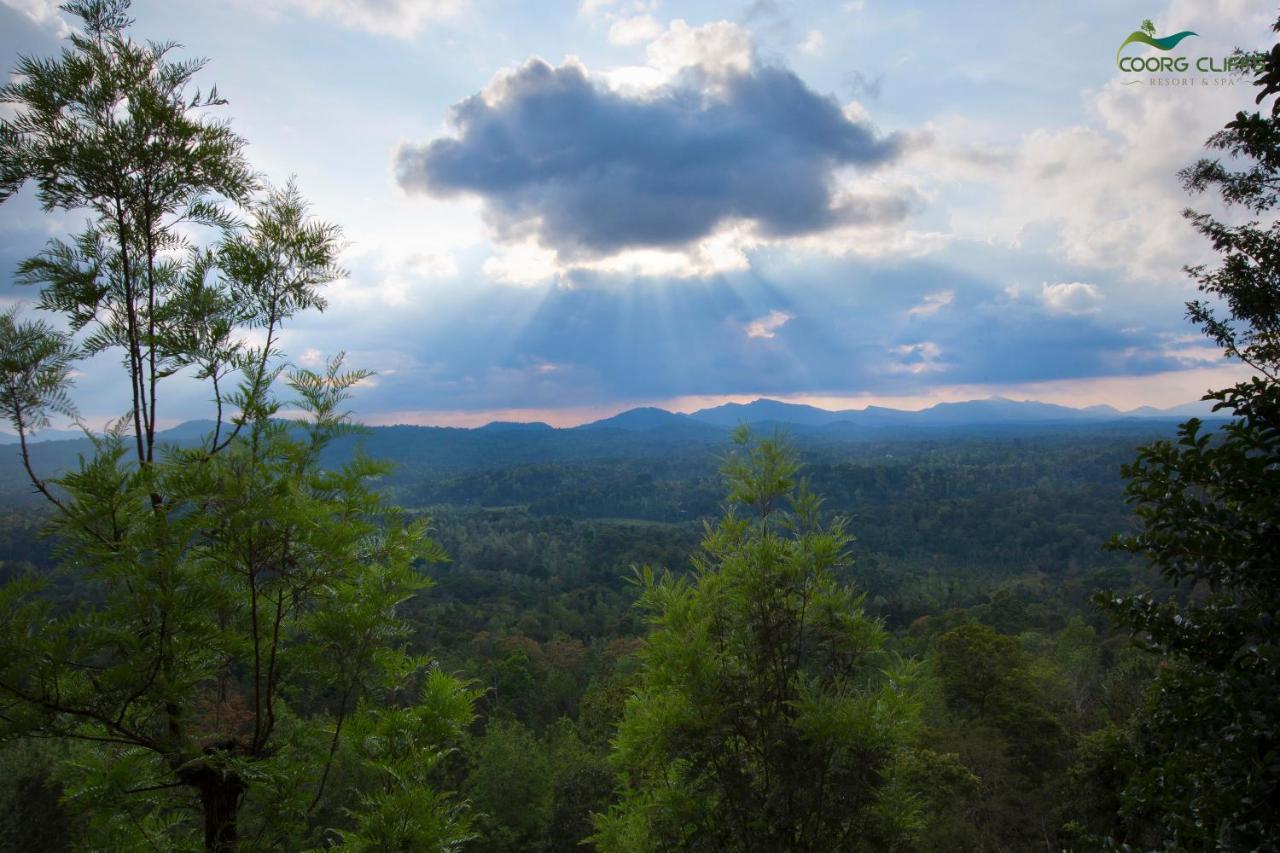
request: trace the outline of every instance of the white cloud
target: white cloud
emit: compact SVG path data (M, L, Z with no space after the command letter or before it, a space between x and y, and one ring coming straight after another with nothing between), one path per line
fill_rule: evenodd
M469 0L259 0L252 5L257 9L277 14L297 10L311 17L331 20L347 28L364 30L375 34L408 38L413 37L428 23L456 15L468 5Z
M943 115L922 129L905 157L879 174L911 184L945 222L947 231L956 238L1017 247L1043 242L1045 250L1074 265L1122 271L1134 283L1186 282L1182 266L1212 260L1212 250L1180 215L1186 206L1221 214L1222 206L1212 194L1191 198L1182 189L1176 173L1205 155L1204 142L1239 110L1254 109L1255 88L1239 78L1233 86L1152 86L1148 75L1128 75L1115 70L1104 86L1083 92L1085 114L1076 123L1025 130L1016 121ZM1247 0L1175 0L1154 19L1160 33L1192 28L1199 33L1192 56L1226 56L1237 46L1259 46L1275 14ZM860 114L855 103L846 112Z
M597 14L615 4L618 0L581 0L578 11L580 15L589 17Z
M415 304L427 289L453 281L459 270L453 251L424 244L423 239L389 232L380 239L351 246L343 255L342 264L353 271L350 276L331 284L326 295L338 310L366 310L372 306L403 307Z
M868 122L872 119L870 112L863 103L855 100L847 103L842 107L842 112L846 119L851 122L858 123Z
M365 196L358 187L343 195L341 185L316 199L315 209L324 219L342 217L347 242L340 260L350 276L330 285L326 292L335 312L374 310L379 306L398 307L420 303L433 292L456 285L461 258L476 251L486 243L486 233L479 204L469 199L443 200L409 197L398 193L385 197Z
M899 360L888 367L891 372L902 373L918 374L944 371L947 365L942 362L942 352L936 343L929 341L924 341L917 343L900 345L893 349Z
M481 271L490 279L499 283L520 286L534 286L553 280L559 272L556 252L539 246L534 242L529 241L517 244L497 246L493 255L484 261Z
M393 273L383 278L377 288L377 294L383 304L391 308L405 307L410 304L410 295L413 289L413 282L402 274Z
M418 278L439 278L457 275L458 269L456 259L452 253L445 250L424 250L422 251L410 251L402 261L403 268Z
M578 260L572 264L572 269L636 276L691 278L749 269L750 263L747 251L757 244L749 229L730 226L689 246L678 249L628 249L611 256L595 260Z
M632 17L619 19L612 24L609 30L608 37L609 42L616 45L633 45L648 42L659 36L663 31L662 25L650 15L645 14Z
M59 36L66 36L70 31L70 27L59 15L60 0L0 0L0 4L7 6L21 13L34 23L39 26L52 28Z
M1189 368L1195 368L1221 364L1224 360L1224 353L1222 349L1207 340L1201 335L1166 335L1162 336L1160 353L1165 356L1176 359Z
M681 73L696 69L710 79L706 81L713 87L716 81L729 75L748 72L755 61L754 41L750 32L737 24L727 21L717 21L694 27L682 19L672 20L665 29L650 15L643 14L630 18L618 18L610 28L609 39L614 44L636 44L646 42L646 65L624 66L593 74L610 88L631 98L655 93L663 87L672 84Z
M306 368L314 370L325 366L326 361L324 353L318 349L313 347L305 350L297 359L297 363Z
M941 250L954 240L954 235L948 232L918 230L899 223L888 226L870 225L840 227L827 232L779 241L777 245L803 252L817 252L833 257L855 257L876 258L889 257L908 258L925 256Z
M675 249L644 248L626 250L598 259L564 259L554 250L541 247L534 239L514 244L496 244L494 252L482 265L482 273L499 283L521 286L534 286L554 280L564 281L575 272L589 272L636 277L695 278L748 269L750 262L747 252L760 243L745 226L732 225L691 245Z
M1095 285L1081 282L1065 283L1042 283L1041 298L1050 312L1059 314L1080 315L1099 312L1104 296Z
M1209 211L1222 211L1212 194L1191 199L1180 186L1176 173L1205 155L1204 142L1239 110L1254 109L1255 88L1239 78L1233 86L1154 86L1149 75L1130 75L1116 71L1102 88L1085 93L1086 119L1072 126L1036 129L1010 147L986 142L1001 135L1001 128L983 130L972 123L957 120L933 129L941 144L915 152L914 161L940 185L962 180L989 186L987 192L974 192L955 206L951 222L959 235L970 239L1020 244L1032 234L1051 234L1052 250L1073 264L1122 270L1131 278L1152 281L1183 280L1182 265L1207 260L1212 254L1207 242L1196 237L1180 212L1189 205ZM1237 46L1258 46L1275 13L1246 0L1176 1L1154 20L1160 32L1192 28L1199 32L1192 55L1226 56Z
M802 42L798 45L798 49L802 52L812 56L820 56L824 53L825 47L825 39L821 31L815 29L809 31Z
M943 308L952 304L954 300L954 290L948 290L926 295L920 304L908 310L908 316L934 315Z
M772 339L776 337L777 330L795 318L792 314L779 310L772 310L766 315L747 324L745 328L747 337L761 339Z
M687 68L698 68L714 78L750 71L754 57L754 45L750 32L737 24L727 21L717 21L692 28L683 18L671 21L666 31L648 45L646 55L649 63L670 78Z
M640 98L654 94L669 82L669 78L660 70L648 65L637 65L633 66L621 66L595 75L611 90L625 97L632 98Z

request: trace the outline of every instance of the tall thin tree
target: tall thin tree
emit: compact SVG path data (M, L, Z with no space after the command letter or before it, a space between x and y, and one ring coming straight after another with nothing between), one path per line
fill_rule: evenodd
M191 89L203 61L172 59L177 46L132 40L127 0L75 0L62 7L81 23L57 59L23 57L0 101L15 106L14 116L0 121L0 202L30 183L45 209L84 212L89 222L77 235L52 241L18 269L18 282L39 289L39 305L56 323L29 320L12 310L0 316L0 406L20 437L19 453L35 490L48 501L66 572L73 574L81 602L52 601L38 579L21 579L0 592L0 735L66 739L85 745L67 772L69 801L90 813L96 847L232 850L241 845L298 847L324 829L320 814L344 815L349 841L370 837L393 846L428 837L444 848L465 837L465 815L457 802L431 789L424 774L470 718L472 695L465 685L438 672L423 680L423 703L411 711L369 710L371 697L398 705L425 662L406 653L396 607L426 584L420 561L445 559L421 520L410 524L369 482L385 468L359 455L337 467L322 465L322 454L352 428L342 404L366 372L344 370L339 355L321 372L285 369L279 333L299 311L324 309L323 286L339 277L340 229L312 218L296 185L264 189L244 158L244 141L215 115L224 102L217 92ZM55 415L74 416L76 366L112 353L121 359L124 415L78 464L56 478L38 472L29 439ZM166 445L158 428L175 414L169 389L193 381L207 389L214 426L197 446ZM341 736L351 727L398 726L397 749L344 753ZM305 416L293 427L282 420L281 378ZM346 760L366 769L334 775L333 762Z

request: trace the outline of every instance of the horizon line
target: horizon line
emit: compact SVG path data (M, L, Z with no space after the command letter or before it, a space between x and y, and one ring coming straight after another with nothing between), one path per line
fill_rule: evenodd
M381 412L355 411L355 422L370 426L407 426L476 429L493 423L535 424L544 423L556 429L572 428L604 420L638 408L658 408L673 414L687 414L731 403L746 404L762 400L786 404L810 406L827 412L864 411L871 406L915 413L945 403L977 402L998 398L1018 402L1044 403L1080 410L1107 405L1122 414L1144 408L1167 409L1194 404L1211 388L1221 388L1249 378L1253 373L1243 364L1229 364L1137 376L1118 376L1022 383L939 386L916 394L833 393L803 392L781 394L765 392L673 396L662 398L644 398L585 405L548 407L500 407L469 409L397 409ZM162 419L159 428L167 430L190 422L213 419L196 416ZM113 418L87 416L81 420L89 425L104 424ZM50 429L61 431L76 429L73 423L61 422Z
M764 392L676 396L663 398L643 398L592 405L554 407L517 407L474 409L405 409L364 415L361 422L371 426L428 426L478 429L491 423L546 424L556 429L582 426L639 408L658 408L674 414L686 414L730 403L746 404L759 400L810 406L827 411L862 411L871 406L907 412L922 411L943 403L973 402L1001 398L1017 402L1038 402L1082 410L1096 406L1110 406L1122 414L1144 408L1168 409L1195 404L1208 390L1233 384L1253 375L1246 365L1230 364L1136 376L1119 376L1009 384L969 384L937 387L925 393L897 395L864 393L852 394L804 392L779 394Z

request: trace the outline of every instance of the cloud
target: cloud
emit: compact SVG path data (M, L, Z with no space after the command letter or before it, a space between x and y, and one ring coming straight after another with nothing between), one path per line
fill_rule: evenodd
M813 235L845 225L882 225L900 220L908 212L905 200L838 193L837 172L850 167L873 168L895 159L903 144L898 136L880 136L866 123L850 119L835 101L814 92L787 69L756 64L747 69L735 25L684 30L674 25L651 48L651 60L658 64L690 63L668 83L646 94L615 91L593 81L582 66L571 61L557 68L537 59L497 78L485 91L456 105L451 116L456 135L402 146L395 155L396 178L405 191L439 196L476 195L484 201L486 219L501 242L517 242L532 237L565 260L608 257L630 249L674 249L688 246L736 223L763 240Z
M1098 313L1104 297L1095 285L1086 283L1072 282L1070 283L1043 283L1040 296L1051 313L1075 315Z
M589 17L596 15L615 4L618 0L581 0L578 11L580 15Z
M847 89L854 97L874 101L879 99L883 91L884 83L884 74L873 75L855 70L845 73L844 82Z
M681 18L670 23L666 30L647 47L646 56L651 66L671 77L686 69L695 68L712 77L747 74L755 63L755 51L750 32L739 25L726 21L716 21L694 28Z
M344 27L362 30L375 34L407 38L414 37L427 23L456 15L468 5L468 0L258 0L257 8L276 13L298 10L310 17L332 20Z
M634 45L648 42L662 33L663 29L661 24L650 15L646 14L617 20L610 27L608 34L608 39L611 44L622 45Z
M802 52L812 56L821 56L825 50L825 39L821 31L815 29L808 32L802 42L798 45L798 49Z
M947 366L942 360L942 352L939 346L931 341L923 341L917 343L900 345L894 348L894 353L898 356L898 360L889 365L889 371L894 372L903 372L916 375L946 370Z
M532 385L520 392L528 405L551 405L555 399L586 401L657 399L688 394L916 392L945 383L1014 383L1149 373L1184 368L1190 361L1163 333L1185 332L1180 311L1148 312L1140 321L1107 313L1053 314L1039 297L1010 300L1002 292L1005 281L979 279L962 269L924 260L900 260L890 264L856 258L831 258L818 265L769 253L768 263L748 271L705 279L693 287L671 279L640 278L620 273L574 273L568 286L535 291L511 290L511 300L536 300L536 311L525 317L508 351L524 358L512 367L544 362L565 365L565 370L539 379L548 396L539 400ZM954 295L948 309L910 316L907 311L938 292L940 283ZM479 385L469 396L490 406L503 400Z
M954 303L954 290L947 290L926 295L920 303L907 311L908 316L918 316L934 314L943 308Z
M1124 74L1112 66L1105 85L1083 92L1084 118L1071 124L1033 129L1009 142L1008 125L948 117L934 129L938 145L913 151L910 166L922 165L926 180L941 188L963 182L975 185L949 205L953 227L960 238L1020 245L1043 240L1051 252L1075 265L1124 271L1131 280L1150 282L1183 280L1182 266L1212 259L1211 246L1196 236L1181 214L1186 205L1220 214L1224 210L1211 195L1189 198L1176 173L1206 155L1203 143L1239 110L1253 110L1256 89L1240 78L1231 86L1201 84L1202 75L1190 75L1195 85L1154 85L1153 80L1189 76ZM1227 56L1236 47L1255 48L1274 20L1274 11L1247 0L1177 0L1153 17L1160 33L1192 28L1201 33L1190 56ZM1222 82L1216 74L1208 82Z
M772 310L768 314L749 323L746 327L747 338L773 339L776 335L777 330L790 321L796 319L794 315L784 311Z
M523 243L501 247L496 253L485 260L482 266L482 270L486 277L498 283L522 286L532 286L548 281L555 277L558 271L555 262L555 253L528 240Z
M363 414L416 409L483 410L517 406L542 408L629 403L698 394L924 394L941 385L982 383L996 394L1002 385L1142 374L1219 364L1189 334L1178 308L1123 312L1114 279L1098 279L1098 288L1108 294L1108 310L1090 314L1055 314L1042 298L1039 278L1016 299L1003 294L1008 278L982 275L976 270L1004 270L1008 250L993 246L955 266L941 258L880 261L857 256L812 258L789 252L763 251L749 270L701 278L639 277L629 270L573 270L558 287L546 285L561 275L547 256L472 251L460 253L454 279L403 277L412 285L393 309L380 308L392 298L377 258L367 255L354 264L352 285L367 288L365 303L334 299L332 311L302 318L281 346L294 358L347 350L352 364L378 371L379 386L361 389L356 405ZM939 303L949 291L952 301L940 310L910 315L910 308ZM509 283L494 281L503 262ZM1075 284L1064 272L1047 280Z
M330 286L327 296L334 309L344 313L379 309L383 307L402 308L419 300L428 292L434 292L455 280L459 272L458 258L455 253L474 241L465 229L450 229L442 225L429 238L411 233L405 234L389 222L382 234L358 233L342 254L341 261L350 274ZM423 211L415 209L414 214L421 216Z
M59 15L60 0L0 0L0 4L7 6L21 13L33 23L39 26L52 28L60 37L67 35L70 31L70 27Z
M1210 365L1221 364L1226 356L1223 350L1199 334L1181 334L1165 333L1159 337L1163 345L1162 354L1176 360L1188 368L1200 368Z

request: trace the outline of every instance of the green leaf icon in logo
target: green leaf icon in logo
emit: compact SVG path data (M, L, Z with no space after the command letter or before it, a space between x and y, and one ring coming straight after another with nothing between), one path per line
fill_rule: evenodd
M1133 31L1122 43L1118 49L1116 56L1118 61L1119 57L1125 46L1135 42L1145 44L1163 51L1169 51L1188 36L1197 36L1197 33L1190 31L1184 31L1160 38L1155 37L1155 28L1150 20L1144 20L1141 29Z

